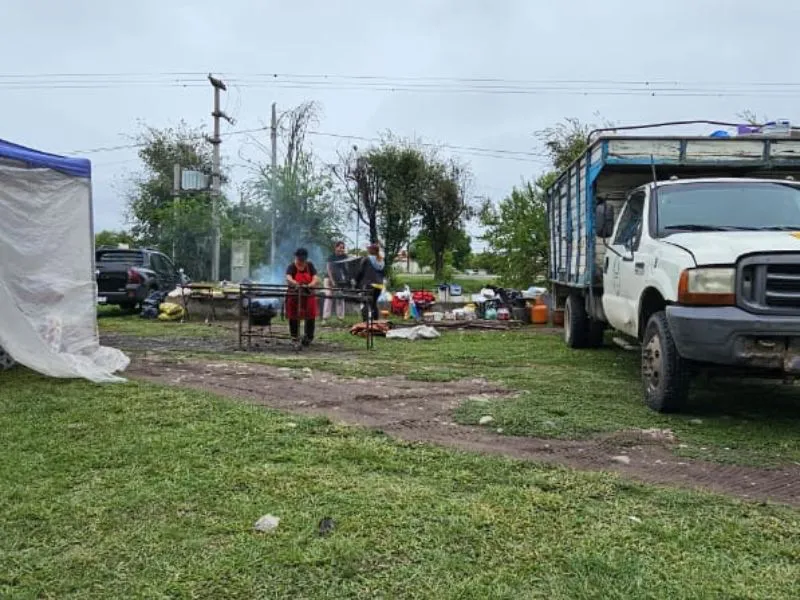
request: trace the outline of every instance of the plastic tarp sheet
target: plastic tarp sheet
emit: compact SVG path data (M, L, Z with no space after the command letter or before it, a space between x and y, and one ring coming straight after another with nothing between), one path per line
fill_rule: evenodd
M387 339L418 340L422 339L425 340L435 339L440 337L439 332L433 327L424 325L420 325L408 328L396 329L388 331L386 335Z
M83 378L96 382L116 382L125 380L114 374L128 367L129 358L118 350L100 346L96 318L96 286L94 268L91 211L91 187L88 161L61 158L0 141L0 345L14 360L42 374L62 378Z

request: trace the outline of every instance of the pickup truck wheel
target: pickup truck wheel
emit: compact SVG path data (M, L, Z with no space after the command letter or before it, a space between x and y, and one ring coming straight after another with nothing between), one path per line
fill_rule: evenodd
M588 344L588 336L589 320L585 310L582 298L577 295L570 295L565 303L564 316L564 340L567 346L571 348L585 348Z
M685 405L689 390L689 366L679 355L670 331L665 313L661 310L650 317L646 328L642 346L642 379L645 403L653 410L664 413L678 411Z

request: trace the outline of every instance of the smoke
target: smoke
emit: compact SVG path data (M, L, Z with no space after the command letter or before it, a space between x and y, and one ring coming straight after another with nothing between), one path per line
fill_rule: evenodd
M270 264L263 264L254 269L252 279L259 283L281 285L285 283L285 275L287 267L293 262L296 250L301 247L305 248L309 254L309 258L322 278L330 251L327 252L317 244L304 239L302 233L288 235L276 241L276 260L273 268Z

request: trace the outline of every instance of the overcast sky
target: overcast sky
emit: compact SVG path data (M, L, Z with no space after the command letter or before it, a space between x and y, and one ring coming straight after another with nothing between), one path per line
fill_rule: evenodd
M800 3L792 0L655 0L574 0L562 3L527 0L406 0L402 2L299 0L291 3L262 0L194 1L139 0L129 3L94 0L1 0L0 5L0 53L5 59L0 70L1 138L51 152L64 153L128 144L140 121L159 127L185 121L210 125L211 89L207 83L178 88L160 73L214 73L233 82L222 103L237 122L222 131L256 128L268 121L271 102L285 109L307 100L317 100L324 110L318 131L346 136L373 137L383 130L454 146L537 153L542 151L533 133L570 116L593 122L596 114L620 124L691 118L733 120L744 108L773 117L800 118L795 108L800 97L800 81L795 77ZM135 148L88 153L94 164L95 229L117 229L125 226L123 190L127 175L138 168ZM452 150L473 166L475 194L500 198L523 178L536 177L544 168L541 157ZM266 78L267 73L340 76L376 76L389 78L388 87L428 85L424 91L367 89L375 80L329 79L329 84L288 87L297 77ZM336 148L352 146L353 141L331 136L312 136L313 149L325 162L334 160ZM236 164L246 135L227 135L221 149L229 164ZM96 74L92 77L64 78L72 84L103 83L98 88L54 87L55 78L45 74ZM475 93L466 78L497 78L491 93ZM643 82L673 82L655 86L671 93L642 94ZM141 76L104 77L97 74L128 74ZM565 80L596 83L565 84Z

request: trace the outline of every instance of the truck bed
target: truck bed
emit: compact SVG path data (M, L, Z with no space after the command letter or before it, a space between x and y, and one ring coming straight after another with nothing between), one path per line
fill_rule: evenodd
M605 247L595 236L594 209L597 200L602 199L615 206L617 212L631 189L652 181L654 167L658 179L701 177L757 177L780 178L791 176L800 180L800 140L787 137L749 136L725 138L691 137L614 137L599 137L589 147L582 157L573 163L547 192L548 222L550 238L550 278L554 283L575 287L600 286Z

